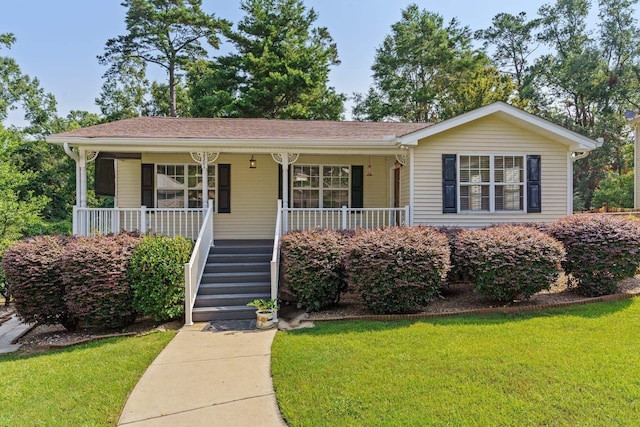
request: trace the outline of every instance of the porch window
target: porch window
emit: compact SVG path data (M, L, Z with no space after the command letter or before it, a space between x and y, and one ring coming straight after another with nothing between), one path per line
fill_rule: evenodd
M202 171L200 165L178 164L158 164L156 167L156 201L158 208L199 208L203 207L202 202L203 198ZM208 167L208 196L210 200L215 200L216 186L215 164Z
M518 211L524 211L525 156L485 155L460 155L459 160L459 181L460 211L483 211L487 212Z
M349 206L350 202L351 165L294 165L292 169L292 206L295 208L339 208L343 206Z

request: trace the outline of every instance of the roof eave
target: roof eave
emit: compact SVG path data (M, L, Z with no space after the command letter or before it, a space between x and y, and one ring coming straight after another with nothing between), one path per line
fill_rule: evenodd
M238 148L238 149L250 147L255 148L295 150L314 149L327 149L340 150L369 148L380 149L392 149L401 147L397 138L369 139L220 139L198 138L113 138L97 137L93 138L81 137L70 137L50 136L46 138L47 142L58 145L68 144L77 147L95 147L100 146L121 147L129 149L134 148L140 151L159 147L183 150L187 148L214 149L219 146L229 149Z

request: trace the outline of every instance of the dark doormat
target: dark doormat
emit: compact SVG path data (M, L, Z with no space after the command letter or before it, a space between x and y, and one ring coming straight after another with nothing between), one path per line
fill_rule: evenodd
M255 319L251 320L228 320L212 321L205 327L204 331L210 331L215 332L228 331L251 330L255 329L256 325L256 320Z

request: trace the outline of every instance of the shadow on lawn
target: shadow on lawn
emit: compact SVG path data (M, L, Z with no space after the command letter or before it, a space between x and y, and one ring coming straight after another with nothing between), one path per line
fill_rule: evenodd
M564 317L579 317L587 319L601 318L615 314L635 306L640 312L640 299L636 302L636 298L629 298L615 301L601 302L595 302L565 307L544 309L539 311L531 311L512 313L471 314L463 314L444 317L437 317L395 320L361 320L357 319L326 322L317 322L314 328L298 329L290 332L302 335L329 335L338 333L371 332L405 328L418 323L426 323L443 327L449 326L480 325L499 325L525 321L537 318Z

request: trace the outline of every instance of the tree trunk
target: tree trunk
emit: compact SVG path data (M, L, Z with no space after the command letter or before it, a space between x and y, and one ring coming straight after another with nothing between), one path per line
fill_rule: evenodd
M177 117L176 106L176 93L175 70L175 65L171 64L169 68L169 88L170 94L169 98L170 116L173 117Z

